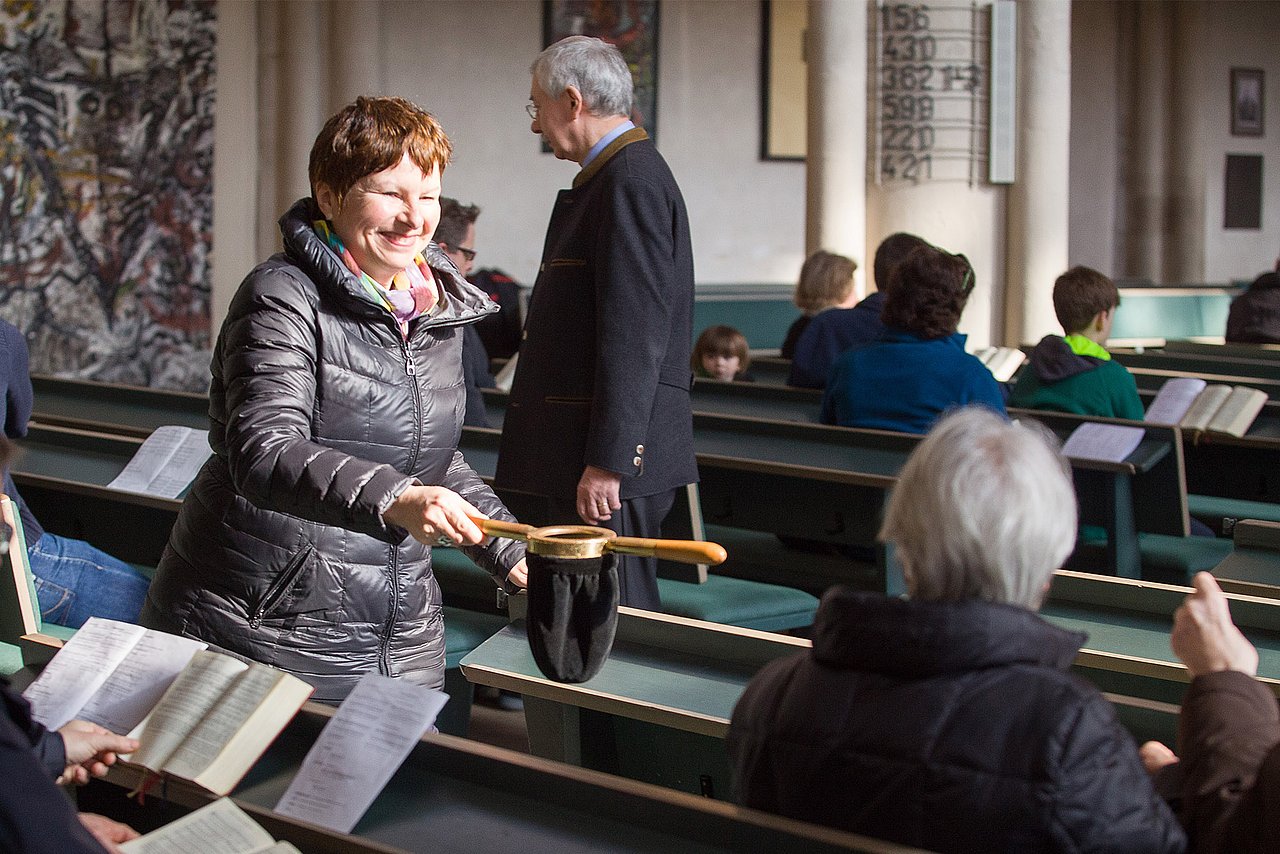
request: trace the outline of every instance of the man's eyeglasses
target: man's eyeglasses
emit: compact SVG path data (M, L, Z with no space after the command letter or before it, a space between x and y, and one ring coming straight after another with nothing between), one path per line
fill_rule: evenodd
M531 120L538 121L539 111L538 106L534 103L530 102L525 105L525 109Z
M456 247L455 251L460 252L466 261L473 262L477 255L477 251L470 248L460 247Z

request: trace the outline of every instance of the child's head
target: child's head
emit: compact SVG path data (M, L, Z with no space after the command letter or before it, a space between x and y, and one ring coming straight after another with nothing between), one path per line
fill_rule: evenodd
M739 373L746 370L749 364L748 344L744 335L733 327L722 325L717 325L706 328L696 341L691 358L692 368L696 374L724 381L730 381Z
M1076 266L1059 276L1055 283L1052 296L1055 313L1066 334L1084 334L1088 337L1110 330L1110 312L1121 304L1118 289L1112 280L1096 270L1082 266ZM1094 322L1100 313L1106 316L1104 321L1105 329L1096 328Z
M843 304L853 295L853 275L857 268L856 262L845 256L817 249L804 262L794 296L795 305L807 314L813 314L826 308Z

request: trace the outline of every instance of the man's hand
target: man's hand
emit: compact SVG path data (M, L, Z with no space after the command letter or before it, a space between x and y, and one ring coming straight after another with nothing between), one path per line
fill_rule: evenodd
M1256 676L1259 658L1257 651L1232 622L1226 597L1213 576L1207 572L1198 572L1193 581L1195 590L1175 612L1171 643L1174 653L1182 660L1193 677L1213 672L1234 670Z
M109 766L115 763L118 753L129 753L139 748L136 740L115 734L98 725L83 720L72 720L58 730L64 742L67 765L57 783L87 784L91 776L100 778L106 774Z
M456 543L479 544L484 538L484 533L467 516L485 516L458 494L444 487L412 485L383 513L383 522L403 528L416 539L428 545L437 545L442 536Z
M577 487L576 509L581 519L588 524L598 525L611 519L613 511L621 508L619 496L621 475L598 467L588 465L584 470Z
M129 826L100 815L91 813L79 813L79 818L82 824L99 843L109 852L118 852L117 844L129 841L139 837L139 833Z
M1139 749L1139 755L1145 769L1149 775L1153 776L1165 767L1179 761L1177 755L1168 747L1161 742L1152 740L1144 743Z

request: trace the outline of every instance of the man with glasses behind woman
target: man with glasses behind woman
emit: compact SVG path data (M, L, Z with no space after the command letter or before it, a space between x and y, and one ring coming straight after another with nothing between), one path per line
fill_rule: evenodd
M960 318L974 285L973 269L966 258L925 244L913 250L891 272L881 318L887 329L875 342L846 351L835 363L823 400L822 417L823 423L924 434L947 409L977 403L1005 415L1003 396L993 375L977 358L965 352L966 336L957 332Z

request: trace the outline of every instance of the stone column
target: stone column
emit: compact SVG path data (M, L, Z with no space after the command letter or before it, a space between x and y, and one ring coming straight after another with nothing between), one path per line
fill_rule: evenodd
M867 25L868 5L862 0L810 0L806 43L808 94L808 115L806 165L806 254L820 248L846 255L858 261L859 271L854 283L860 295L866 292L864 272L870 265L866 244Z
M1021 0L1017 5L1018 112L1016 178L1009 190L1007 224L1006 279L1006 326L1003 344L1011 346L1037 341L1044 335L1059 330L1051 299L1053 282L1068 266L1070 70L1070 4L1053 0Z

